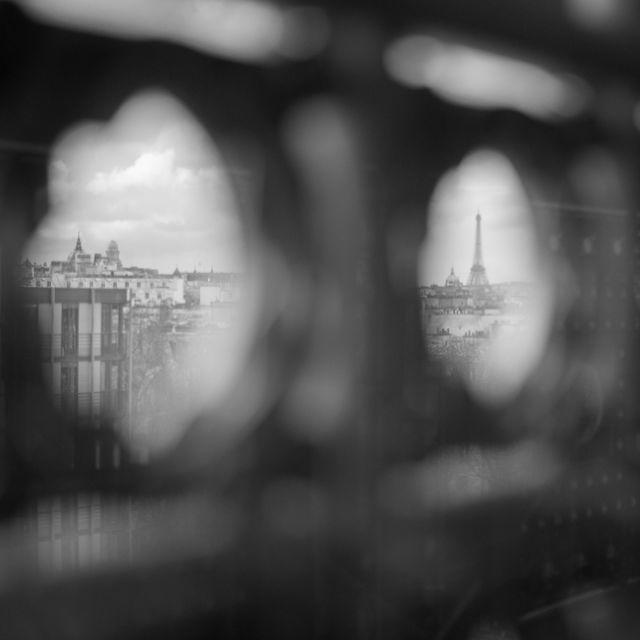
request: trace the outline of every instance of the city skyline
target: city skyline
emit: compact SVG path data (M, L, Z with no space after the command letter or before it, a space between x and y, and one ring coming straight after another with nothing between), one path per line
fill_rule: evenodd
M458 167L445 174L435 190L429 209L427 237L420 252L418 268L418 284L422 286L443 285L452 268L464 284L473 262L475 237L475 216L479 213L482 218L482 233L484 265L490 283L511 282L535 282L540 280L542 271L541 258L532 217L525 192L514 169L503 156L494 151L482 150L469 155Z
M213 143L188 112L174 99L159 93L146 93L130 99L108 124L85 123L66 133L55 146L50 169L49 191L50 209L23 252L23 258L42 263L65 259L71 251L79 231L86 249L91 248L91 253L101 253L112 239L118 242L125 264L157 269L162 272L202 270L243 271L245 257L244 236L237 203L233 195L223 161Z
M80 232L78 232L69 246L71 249L61 255L57 256L50 260L42 260L35 256L28 255L23 252L22 261L28 260L33 266L45 266L50 269L53 263L66 261L73 252L74 248L79 238L82 244L83 251L93 257L97 255L105 256L107 247L114 241L120 249L120 244L117 238L112 238L104 244L103 250L94 250L94 247L88 247L85 243L84 238ZM172 274L177 268L180 273L189 273L195 271L201 273L213 271L217 273L243 273L239 271L215 269L213 263L208 266L201 263L194 264L191 268L183 268L177 265L172 269L165 271L159 269L154 265L143 264L128 259L125 254L122 264L122 268L117 271L121 273L133 268L144 269L157 270L159 274ZM96 273L91 277L98 277L101 275L109 275L109 273L103 274Z

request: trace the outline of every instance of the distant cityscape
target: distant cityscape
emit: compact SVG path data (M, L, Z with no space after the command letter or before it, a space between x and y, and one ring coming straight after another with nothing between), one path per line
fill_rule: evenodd
M221 302L238 302L244 277L237 272L195 271L181 273L177 267L171 274L161 274L154 268L134 266L124 267L120 257L120 251L116 240L110 241L104 254L85 252L79 234L74 248L65 260L53 261L49 264L33 262L27 258L19 265L16 274L19 285L25 287L84 288L112 288L129 290L130 301L133 306L184 305L190 307L202 305L206 306Z
M242 338L238 330L242 301L243 273L201 271L162 273L144 266L124 266L116 240L110 241L104 253L87 253L78 235L67 258L42 265L27 259L17 266L16 276L25 304L25 321L33 336L43 378L54 407L72 427L68 434L69 465L88 474L117 473L132 464L143 464L172 445L199 411L233 384L234 347ZM494 338L506 331L519 331L534 285L520 281L491 284L482 257L482 217L476 215L476 241L472 264L465 284L452 267L444 282L418 288L426 348L443 363L446 371L483 379L483 358ZM154 546L169 525L163 504L110 501L98 495L60 496L39 503L36 512L26 515L21 525L37 539L37 565L46 570L72 570L114 560L125 561Z
M152 268L123 265L117 241L110 241L104 254L86 252L79 234L67 259L42 264L26 259L16 267L16 277L24 304L25 323L50 401L71 428L59 444L68 454L68 466L96 476L117 473L133 464L144 464L177 441L191 421L230 384L239 333L237 329L242 297L243 274L232 272L196 272L163 274ZM37 566L47 570L72 570L108 561L126 561L153 547L170 524L163 504L110 500L96 494L92 496L62 495L39 503L36 513L28 514L20 525L37 539Z
M491 284L484 264L482 242L482 218L479 212L476 216L475 243L472 263L465 285L452 267L443 285L434 284L419 287L419 294L422 326L427 350L443 362L449 371L456 370L466 376L482 377L482 361L491 340L507 333L514 334L521 330L527 319L528 304L532 297L534 284L529 282L503 282Z

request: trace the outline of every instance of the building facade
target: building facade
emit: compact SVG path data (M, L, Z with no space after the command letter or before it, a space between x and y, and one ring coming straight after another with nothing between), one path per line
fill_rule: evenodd
M122 289L129 290L129 298L133 306L142 306L181 305L185 303L184 280L177 272L172 275L158 274L157 270L134 267L124 268L120 258L120 251L116 241L111 240L105 253L92 255L84 251L79 235L74 249L69 255L66 261L52 261L50 266L34 264L27 260L18 266L17 278L21 286L41 288L100 289Z
M26 287L45 288L56 288L101 290L118 289L127 291L132 305L139 306L181 305L185 303L184 290L184 281L181 277L159 275L154 277L148 276L132 276L128 274L110 275L92 275L84 276L73 274L57 273L53 274L23 279L22 285Z
M120 289L92 289L45 287L32 287L23 290L29 322L33 327L33 335L39 336L44 378L52 394L53 402L66 413L76 418L81 425L99 427L101 421L108 420L123 428L127 425L129 348L125 317L131 304L128 291ZM119 451L100 451L99 440L96 440L95 462L97 468L112 465L118 466Z
M73 466L89 474L116 472L123 464L123 454L117 434L130 429L130 355L127 320L131 297L126 289L96 289L47 286L23 288L28 323L32 326L31 335L39 336L39 348L43 374L51 393L53 403L73 426ZM130 506L93 494L65 495L39 500L32 518L27 518L25 526L34 527L37 538L37 565L42 569L73 569L95 565L107 560L126 559L130 554L132 521Z

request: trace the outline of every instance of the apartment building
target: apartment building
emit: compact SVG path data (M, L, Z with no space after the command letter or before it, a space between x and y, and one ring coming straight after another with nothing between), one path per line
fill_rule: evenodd
M77 416L80 421L93 424L107 417L125 424L127 405L127 378L128 356L127 333L125 329L125 310L129 305L129 293L122 289L38 288L23 288L29 320L35 330L34 335L39 335L44 375L53 396L54 403L66 412Z
M129 377L130 355L127 326L127 311L130 305L130 294L126 289L26 287L22 290L32 335L38 336L43 373L55 404L67 417L69 424L74 425L74 467L91 472L114 472L121 467L123 455L113 429L105 428L112 425L117 433L129 428ZM61 496L39 501L33 518L26 520L37 540L37 565L45 569L71 569L98 564L107 560L126 559L131 553L131 509L125 503L107 502L98 494Z

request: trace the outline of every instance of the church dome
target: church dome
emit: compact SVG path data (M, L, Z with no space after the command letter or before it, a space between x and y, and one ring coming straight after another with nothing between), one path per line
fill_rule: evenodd
M446 277L445 286L448 287L458 287L462 286L461 281L455 273L453 267L452 268L450 274Z

